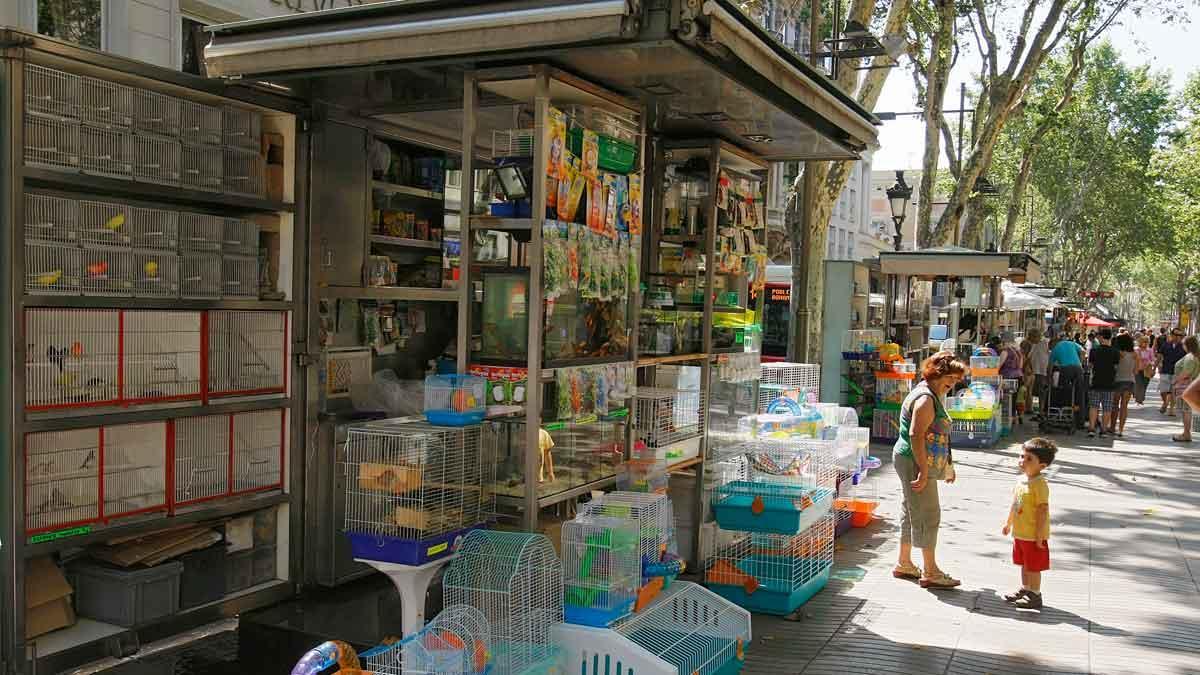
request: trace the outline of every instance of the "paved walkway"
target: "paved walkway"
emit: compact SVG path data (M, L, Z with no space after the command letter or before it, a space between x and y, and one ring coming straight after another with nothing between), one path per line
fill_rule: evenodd
M747 656L746 674L872 674L1128 673L1164 675L1200 674L1200 461L1200 440L1191 448L1170 443L1171 434L1179 432L1179 419L1161 416L1148 395L1146 407L1132 407L1124 439L1088 439L1084 433L1053 436L1061 449L1051 470L1052 569L1042 576L1046 607L1040 612L1014 610L999 597L1019 585L1018 569L1010 561L1011 542L1000 535L1016 474L1015 448L1020 441L1036 432L1032 424L992 450L955 450L958 484L939 486L944 507L938 564L965 583L959 590L933 592L891 577L898 541L899 483L890 465L890 449L876 447L873 453L888 462L875 474L882 504L875 522L838 540L834 577L827 588L803 608L800 622L759 615L754 616L754 643Z

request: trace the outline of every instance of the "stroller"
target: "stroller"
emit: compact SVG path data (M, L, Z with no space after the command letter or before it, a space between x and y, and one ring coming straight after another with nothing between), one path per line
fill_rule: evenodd
M1058 367L1053 366L1046 380L1045 389L1038 394L1045 403L1042 405L1043 413L1039 428L1042 433L1064 432L1069 435L1074 433L1080 426L1081 417L1080 402L1084 397L1079 390L1086 380L1082 378L1067 384Z

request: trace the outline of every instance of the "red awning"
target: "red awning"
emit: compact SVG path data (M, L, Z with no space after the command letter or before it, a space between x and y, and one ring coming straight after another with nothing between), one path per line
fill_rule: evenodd
M1082 325L1090 327L1114 327L1118 324L1106 321L1096 316L1088 316L1082 323Z

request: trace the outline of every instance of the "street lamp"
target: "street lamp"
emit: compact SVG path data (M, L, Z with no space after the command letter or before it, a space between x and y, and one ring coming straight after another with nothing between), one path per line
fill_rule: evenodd
M887 195L895 228L894 249L900 252L902 237L902 226L906 216L906 208L913 192L912 188L905 183L903 171L897 170L896 175L896 183L885 191Z

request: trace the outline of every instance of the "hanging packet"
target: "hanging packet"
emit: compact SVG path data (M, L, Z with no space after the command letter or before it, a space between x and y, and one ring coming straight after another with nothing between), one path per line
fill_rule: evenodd
M580 277L580 266L579 239L580 228L576 224L567 223L566 253L568 266L568 285L571 290L578 290Z
M599 146L597 134L595 132L585 129L582 133L582 172L585 177L591 180L598 180L600 176L598 164L599 160Z
M563 112L551 106L548 117L548 150L547 177L557 179L564 175L566 152L566 117Z
M587 225L591 231L598 233L603 233L605 225L605 209L606 205L604 185L599 179L588 179L589 187L588 208Z
M629 213L628 226L629 232L633 235L640 235L642 232L642 178L640 174L633 174L628 177L628 197Z
M617 185L618 183L616 175L607 172L603 174L602 182L604 187L605 201L604 234L611 239L615 237L617 229L618 209L618 198L619 194Z

